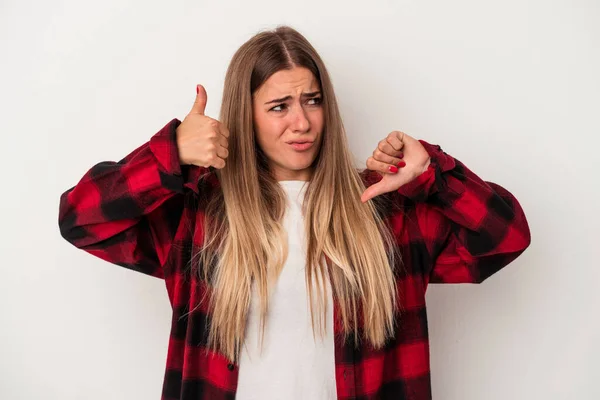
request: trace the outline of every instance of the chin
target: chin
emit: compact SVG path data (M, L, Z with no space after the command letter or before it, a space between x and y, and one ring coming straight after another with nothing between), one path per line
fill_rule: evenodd
M291 169L298 170L302 170L311 167L314 163L314 159L311 159L304 162L298 163L293 164L288 167Z
M310 165L306 165L302 164L304 165L296 165L286 166L286 169L294 171L301 171L306 169L309 168Z

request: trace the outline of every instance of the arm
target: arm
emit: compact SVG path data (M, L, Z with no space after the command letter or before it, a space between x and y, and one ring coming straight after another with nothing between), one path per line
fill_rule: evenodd
M173 119L147 142L118 162L108 161L98 163L89 170L76 185L61 194L58 219L61 235L74 246L102 259L124 267L158 277L163 277L162 267L168 254L184 209L183 195L185 186L197 191L193 180L208 169L192 166L180 166L175 132L181 121Z
M415 179L399 188L398 192L416 203L417 220L433 261L429 273L430 283L480 283L518 257L529 245L531 241L529 227L523 211L516 198L504 188L494 183L483 181L458 160L443 152L440 147L419 140L430 155L431 162L425 171Z

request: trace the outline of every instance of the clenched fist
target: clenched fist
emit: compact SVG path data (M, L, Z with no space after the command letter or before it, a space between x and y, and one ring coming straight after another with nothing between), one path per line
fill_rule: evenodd
M180 163L183 165L194 165L207 168L210 166L220 169L225 166L225 160L228 155L228 139L230 134L226 127L217 120L204 115L207 99L206 91L202 85L197 85L197 95L193 106L190 112L176 130L176 138Z
M362 194L361 199L363 203L372 198L381 194L397 190L403 185L408 183L427 170L430 164L431 159L427 151L421 143L416 139L403 132L397 131L393 131L384 139L380 141L372 156L367 159L366 167L370 170L377 171L383 178L378 182L368 187Z

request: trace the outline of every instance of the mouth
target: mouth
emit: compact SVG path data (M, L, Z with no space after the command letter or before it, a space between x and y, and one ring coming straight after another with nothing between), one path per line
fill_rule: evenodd
M312 141L294 141L292 142L288 142L288 143L294 150L301 151L307 150L312 146L314 142Z

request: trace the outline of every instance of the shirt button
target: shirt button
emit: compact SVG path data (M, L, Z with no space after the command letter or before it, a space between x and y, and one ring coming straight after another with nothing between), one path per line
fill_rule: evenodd
M230 362L227 366L228 370L233 371L234 369L234 365L231 363Z

